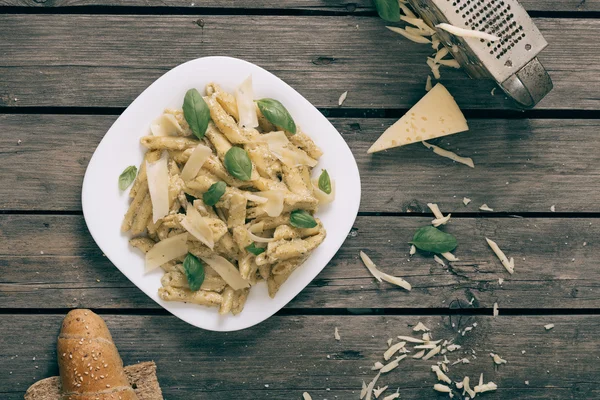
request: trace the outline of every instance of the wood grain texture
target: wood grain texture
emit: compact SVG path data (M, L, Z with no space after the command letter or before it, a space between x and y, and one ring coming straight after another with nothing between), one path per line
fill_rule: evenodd
M218 0L171 0L167 2L163 0L0 0L0 6L45 7L43 8L66 7L97 6L157 7L168 7L189 9L200 8L218 8L263 9L267 15L271 9L352 12L359 11L375 11L371 0L339 0L335 1L325 0L262 0L258 1L246 0L230 0L226 1ZM550 2L546 0L521 0L520 3L529 11L573 11L580 12L600 10L600 0L557 0Z
M0 17L0 107L45 106L125 107L153 81L178 64L201 56L218 55L239 57L262 66L285 80L318 107L336 107L340 94L348 90L345 108L409 108L423 96L426 77L430 72L424 61L432 51L430 46L415 44L386 29L384 21L374 17L255 16L153 16L34 15L7 14ZM555 89L538 105L538 109L600 109L600 68L599 55L589 51L588 41L581 39L600 35L600 20L540 18L535 21L550 45L539 57L554 80ZM492 82L471 81L462 71L449 68L443 72L442 81L464 109L508 109L514 106L503 95L491 96ZM261 43L269 43L269 52L261 51ZM278 27L275 41L274 27Z
M342 248L319 276L290 303L288 308L445 308L459 306L491 309L495 301L502 308L600 308L600 275L598 254L600 223L594 219L492 219L452 219L446 230L456 236L460 247L454 252L461 260L444 267L434 262L432 256L418 254L409 259L408 244L417 228L428 224L431 219L418 217L359 217ZM0 217L0 308L60 308L81 307L104 308L159 308L156 304L130 283L110 262L96 246L86 229L81 216L43 216L5 215ZM384 272L403 277L414 286L410 293L386 283L378 284L357 257L361 250L365 251ZM515 275L509 275L486 244L485 236L495 240L508 256L515 258ZM500 286L498 278L504 278L504 283Z
M598 316L492 317L463 318L403 316L333 316L273 317L260 325L243 331L230 333L208 332L192 327L171 316L122 316L104 315L105 319L125 364L132 364L142 360L154 360L157 365L157 375L166 399L220 400L238 398L247 400L282 399L300 399L304 391L311 392L313 399L358 399L362 380L369 382L376 374L369 369L375 361L383 361L387 338L412 334L411 327L420 321L432 329L432 337L439 339L454 339L464 347L448 356L451 362L467 356L472 363L451 366L448 375L455 381L469 375L474 386L483 372L485 382L494 381L498 386L498 392L484 394L485 399L591 399L600 396L597 384L597 350L594 344L597 338ZM21 399L26 388L37 379L57 374L55 344L62 315L1 315L0 320L4 332L0 347L3 367L0 376L0 388L3 400ZM379 383L390 386L388 395L399 387L402 399L438 398L432 388L437 379L430 369L441 357L426 361L405 359L398 368L381 377ZM495 369L489 352L499 353L509 363ZM475 323L477 327L463 337L455 331ZM554 322L555 329L546 332L543 325ZM334 340L334 327L339 329L341 341ZM25 339L22 332L34 332Z
M486 203L497 212L548 212L553 204L558 212L599 212L598 204L590 199L589 194L600 190L600 166L597 160L600 144L597 140L600 120L474 119L469 121L470 131L442 139L439 144L462 155L473 157L476 167L472 169L437 156L418 144L373 155L366 154L367 149L393 120L389 119L331 119L349 145L358 163L362 182L361 212L428 212L427 202L437 202L445 212L477 212L480 205ZM0 115L0 123L5 133L0 136L0 210L55 210L66 211L81 210L81 186L85 169L95 148L116 117L112 116L50 115ZM465 208L462 200L465 195L474 201Z

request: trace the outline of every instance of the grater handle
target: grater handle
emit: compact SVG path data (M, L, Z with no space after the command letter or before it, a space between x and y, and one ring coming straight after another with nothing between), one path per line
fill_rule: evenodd
M500 84L505 93L518 103L523 108L532 108L548 93L552 90L553 86L552 80L543 66L537 58L534 58L516 73Z

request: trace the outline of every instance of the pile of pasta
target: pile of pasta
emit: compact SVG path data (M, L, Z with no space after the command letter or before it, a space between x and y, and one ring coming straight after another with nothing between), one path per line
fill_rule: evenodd
M158 295L164 301L178 301L219 308L220 314L241 313L251 287L262 280L266 280L269 294L273 298L281 286L324 240L327 233L321 221L313 216L319 206L332 201L334 192L325 193L311 174L323 152L299 128L293 133L272 124L253 103L258 123L257 128L241 126L236 96L223 90L218 84L210 83L202 97L210 112L210 121L201 140L196 138L181 109L168 109L151 124L151 135L141 137L141 143L147 150L130 192L131 203L123 221L122 231L131 233L130 245L146 253L146 271L161 267L164 271ZM250 179L242 180L232 175L226 156L234 146L245 151L252 165ZM196 276L190 276L190 266L183 267L190 255L202 264L194 269ZM299 217L315 223L310 227L299 227L290 220ZM199 288L191 284L199 274L201 278Z

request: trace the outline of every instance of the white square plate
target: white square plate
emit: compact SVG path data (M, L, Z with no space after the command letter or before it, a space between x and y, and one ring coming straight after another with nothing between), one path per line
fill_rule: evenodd
M91 159L84 178L82 193L83 212L89 231L102 251L121 272L150 297L171 313L194 326L213 331L233 331L250 327L263 321L282 308L313 280L332 258L341 246L354 223L360 203L360 181L358 168L350 149L337 131L321 113L295 90L271 73L255 65L242 60L226 57L204 57L184 63L166 73L147 88L118 118L101 141ZM197 305L162 301L157 294L163 272L159 270L144 274L144 256L128 244L128 236L120 232L121 221L129 205L128 191L122 193L118 188L118 177L127 166L141 164L144 150L138 140L149 133L150 122L168 107L181 108L186 90L196 87L202 94L207 83L214 81L231 93L248 75L252 75L255 98L275 98L284 104L302 130L308 134L324 152L315 171L326 168L336 184L336 201L320 209L317 215L322 221L327 231L326 239L283 285L273 300L269 296L264 282L252 288L243 312L236 316L229 315L221 316L216 309Z

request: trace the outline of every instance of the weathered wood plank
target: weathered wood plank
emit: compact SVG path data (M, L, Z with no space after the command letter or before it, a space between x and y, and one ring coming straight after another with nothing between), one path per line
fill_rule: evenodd
M450 354L449 361L468 356L470 363L451 366L448 375L457 381L468 375L473 387L483 372L485 382L494 381L498 386L498 392L484 394L486 399L591 399L600 396L597 384L597 328L600 321L599 316L493 317L462 318L460 327L452 329L452 323L459 324L459 318L404 316L337 316L273 317L260 325L243 331L230 333L207 332L190 326L170 316L121 316L105 315L106 321L125 364L131 364L143 360L154 360L164 396L168 399L300 399L304 391L311 393L314 399L358 399L362 380L369 382L376 374L369 369L375 361L382 361L388 338L412 333L410 327L420 321L431 328L435 339L454 339L464 347ZM3 329L0 351L3 367L0 376L0 389L4 400L21 399L26 388L38 379L57 374L55 345L62 315L1 315L0 319ZM432 388L437 379L430 369L441 357L427 361L408 359L402 361L398 368L382 376L378 384L390 386L389 395L399 387L402 399L437 398ZM489 354L493 351L506 359L508 364L495 368ZM463 337L455 331L477 322L477 327ZM341 341L336 341L333 336L335 326L340 330ZM548 332L542 326L551 322L556 326ZM24 337L23 332L33 332Z
M441 146L473 158L477 168L471 169L435 155L419 145L392 150L384 154L367 155L366 150L382 131L394 121L389 119L331 119L350 146L358 162L363 187L361 212L398 212L427 210L426 202L436 201L447 212L476 212L481 204L486 203L496 211L517 212L548 212L553 204L559 212L599 212L598 204L590 199L589 194L600 191L600 167L596 157L600 150L596 132L600 129L600 120L475 120L469 121L471 130L442 140ZM116 117L112 116L0 115L3 132L0 136L0 182L0 210L81 210L81 184L86 166L95 148ZM463 207L463 195L474 201L467 207Z
M250 0L235 1L207 0L199 0L194 2L186 0L178 0L166 2L162 0L0 0L0 6L12 6L53 8L60 7L105 6L150 7L169 7L187 9L200 8L228 8L251 9L265 9L266 14L272 9L294 9L316 11L334 11L343 12L366 11L375 11L371 0L341 0L337 1L319 0L287 0L283 1L271 0L254 1ZM580 12L600 10L600 0L557 0L550 2L543 0L522 0L521 4L529 11L575 11Z
M430 218L412 217L359 217L352 232L339 252L325 269L288 307L293 308L447 308L457 299L464 307L491 308L496 301L501 308L600 308L600 276L598 252L600 225L597 220L581 218L573 219L452 219L446 230L457 237L460 246L455 253L461 259L447 268L435 263L432 257L418 254L409 259L407 243L417 228L429 224ZM86 230L83 218L79 216L0 215L0 308L67 308L71 307L116 308L159 308L156 304L130 283L101 253ZM367 252L383 271L406 278L414 287L409 293L389 284L377 284L357 256L360 250ZM515 257L515 274L509 276L484 241L486 236L496 240L509 257ZM504 278L504 283L500 286L498 278Z
M385 28L385 22L375 17L237 16L203 16L200 22L196 16L140 16L34 15L1 15L0 24L3 28L0 38L0 107L53 106L126 107L147 85L178 64L200 56L227 55L246 59L268 69L292 85L317 107L336 107L341 92L349 92L344 108L409 108L424 94L424 84L429 71L424 59L432 52L431 47L410 42ZM555 88L539 105L538 109L600 109L598 90L600 86L600 56L590 51L586 37L600 36L600 19L543 19L535 21L551 46L539 56L554 80ZM493 83L470 80L462 71L449 68L443 75L443 80L462 108L483 109L505 109L514 107L503 95L490 96ZM256 43L269 43L269 52L260 51Z

